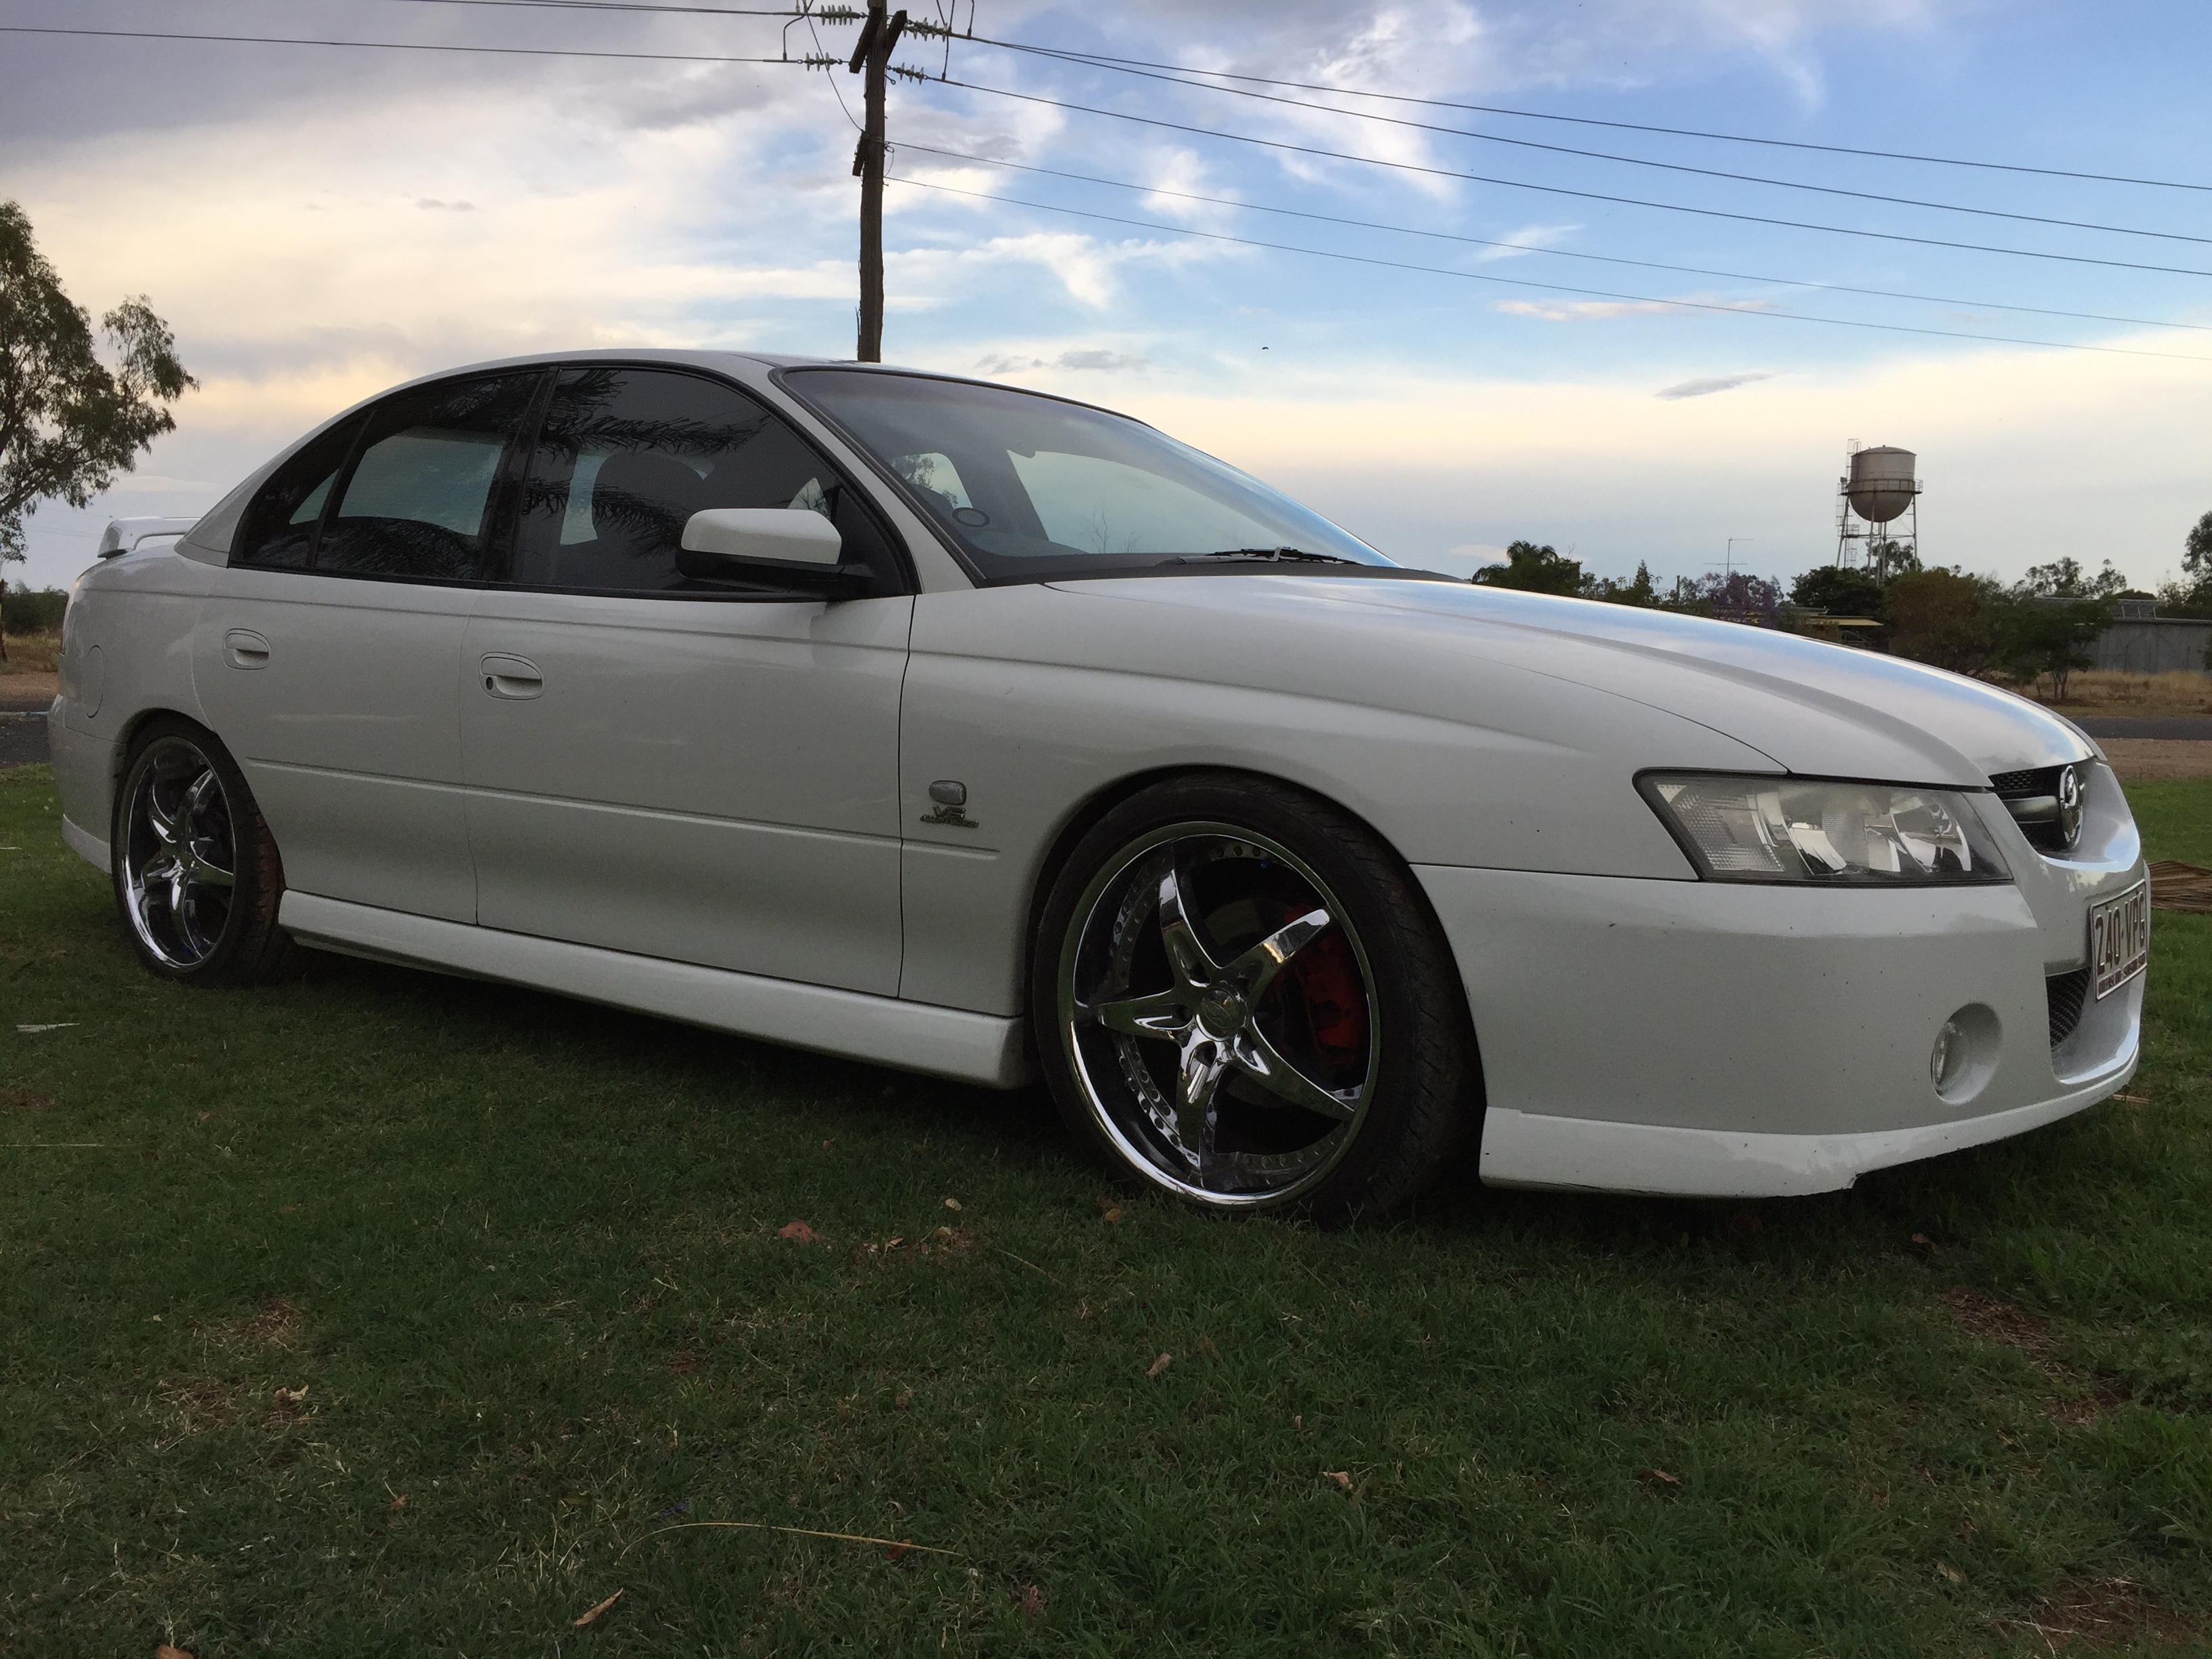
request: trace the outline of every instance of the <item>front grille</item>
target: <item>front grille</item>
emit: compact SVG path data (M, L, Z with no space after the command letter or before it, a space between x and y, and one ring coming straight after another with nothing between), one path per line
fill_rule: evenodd
M2086 968L2046 977L2050 1044L2055 1051L2075 1031L2082 1016L2090 986L2090 969Z
M2059 784L2065 765L1996 773L1990 776L1990 787L2013 816L2030 844L2046 854L2064 854L2071 846L2057 812Z
M2021 796L2051 793L2054 787L2058 767L2004 772L1992 775L1990 780L1990 787L2000 798Z

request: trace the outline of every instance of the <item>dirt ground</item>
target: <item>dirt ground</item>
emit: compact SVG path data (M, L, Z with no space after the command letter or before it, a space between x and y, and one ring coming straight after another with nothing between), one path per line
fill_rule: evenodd
M2099 741L2123 782L2212 778L2212 741L2106 738Z
M16 702L27 703L34 699L49 702L58 694L58 676L52 672L0 672L0 703Z

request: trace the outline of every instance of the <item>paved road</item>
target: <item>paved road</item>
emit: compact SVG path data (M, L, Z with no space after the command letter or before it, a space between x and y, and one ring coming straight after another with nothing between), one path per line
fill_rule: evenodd
M0 766L46 763L49 758L46 719L43 714L21 714L0 712Z
M2085 717L2075 721L2083 730L2096 738L2212 741L2212 717Z

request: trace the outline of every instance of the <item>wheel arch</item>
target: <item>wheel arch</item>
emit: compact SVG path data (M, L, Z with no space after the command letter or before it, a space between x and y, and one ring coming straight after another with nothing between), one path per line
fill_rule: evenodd
M167 718L183 721L220 744L222 738L201 719L186 710L162 704L153 704L137 711L118 725L115 737L111 769L112 781L119 782L127 766L130 754L145 729L155 721Z
M1300 780L1255 767L1202 763L1187 763L1143 769L1099 786L1068 811L1033 873L1024 913L1019 984L1023 989L1022 1012L1026 1023L1039 930L1050 892L1079 844L1093 826L1120 805L1154 786L1182 778L1226 775L1241 776L1299 792L1344 815L1368 834L1396 862L1415 900L1449 950L1450 940L1425 890L1393 842L1366 817L1340 799ZM1470 1032L1475 1024L1463 977L1459 978L1459 994ZM1476 1088L1482 1086L1480 1042L1471 1050ZM1033 1022L1025 1043L1034 1046Z

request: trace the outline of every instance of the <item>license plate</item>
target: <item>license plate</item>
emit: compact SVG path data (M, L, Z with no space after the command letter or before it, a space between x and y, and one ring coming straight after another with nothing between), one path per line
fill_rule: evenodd
M2148 884L2141 884L2116 897L2094 906L2089 914L2089 950L2094 1000L2101 1000L2144 971L2148 959L2150 912Z

